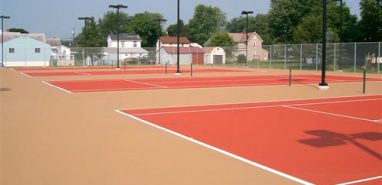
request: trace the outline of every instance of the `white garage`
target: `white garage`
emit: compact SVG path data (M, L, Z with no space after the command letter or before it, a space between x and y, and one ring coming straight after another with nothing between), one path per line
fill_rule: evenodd
M216 65L225 64L226 58L226 54L223 48L219 47L205 47L204 49L205 53L205 57L204 58L205 64L214 64Z

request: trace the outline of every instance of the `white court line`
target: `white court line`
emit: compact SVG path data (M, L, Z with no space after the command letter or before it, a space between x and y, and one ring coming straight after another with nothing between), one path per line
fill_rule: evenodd
M248 104L259 103L257 104L264 103L272 103L277 102L281 103L283 102L298 101L317 100L326 100L342 98L351 98L366 97L377 96L381 96L381 98L376 98L376 100L378 99L382 99L382 94L371 94L367 95L359 95L345 96L331 97L313 98L292 99L284 100L267 101L255 102L244 102L230 103L212 104L197 105L183 106L169 106L155 107L148 108L150 109L155 109L174 108L178 108L193 107L198 106L196 107L207 106L212 106L231 105L235 105ZM138 109L133 109L136 110L142 110L149 109L147 108L142 108ZM129 110L129 108L125 108L127 109L120 109L123 110ZM375 100L373 99L363 99L366 100Z
M174 135L191 142L205 147L220 153L238 160L251 165L262 169L280 176L299 183L305 185L313 185L313 183L312 183L287 174L271 168L247 159L236 155L227 151L218 148L213 146L194 139L186 136L182 134L176 132L157 125L148 121L139 118L121 111L119 110L115 110L115 113L116 112L131 118L143 123L161 130Z
M90 75L88 76L92 75L86 72L74 72L74 73L82 75Z
M122 80L124 81L140 84L147 85L155 87L165 88L169 88L166 86L159 85L143 82L138 82L133 80L129 80L125 79L127 80Z
M370 101L381 100L382 98L376 98L378 99L374 99L354 100L341 101L327 102L308 103L302 104L292 104L288 105L282 104L277 105L253 106L244 107L228 108L224 108L208 109L208 107L206 107L207 109L192 110L186 111L175 111L161 112L151 113L135 114L133 115L139 116L154 115L171 114L186 113L205 112L222 111L239 110L252 109L265 108L269 108L284 107L293 108L287 106L295 106L314 105L328 104L339 103L360 102L365 101ZM367 121L371 121L375 122L374 120L369 120Z
M379 120L374 120L374 122L381 123L382 123L382 119L377 119Z
M29 78L31 78L33 77L23 72L20 72L21 74Z
M287 105L283 105L282 107L294 109L298 110L311 112L323 114L339 117L343 117L353 119L365 121L371 122L375 123L375 121L373 120L362 118L350 116L339 114L331 113L322 111L312 110L313 109L300 108Z
M359 180L349 182L337 184L338 185L347 185L359 183L364 182L375 180L380 179L382 178L382 176L375 176L377 177L373 177Z
M48 83L50 82L43 81L41 82L51 87L56 88L69 94L73 94L74 93L70 91L55 85Z

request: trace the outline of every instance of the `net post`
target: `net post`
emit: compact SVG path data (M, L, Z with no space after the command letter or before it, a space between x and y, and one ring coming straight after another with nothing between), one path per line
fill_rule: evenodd
M291 86L292 80L292 69L290 66L289 71L289 86Z
M363 94L367 93L366 92L366 68L363 68Z
M167 74L167 70L168 62L165 62L165 74Z
M124 62L124 70L126 70L126 62Z
M193 65L191 61L191 78L193 75Z

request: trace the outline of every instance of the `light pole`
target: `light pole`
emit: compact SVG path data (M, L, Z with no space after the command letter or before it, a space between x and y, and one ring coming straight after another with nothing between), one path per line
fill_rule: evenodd
M245 54L246 58L246 64L248 67L248 21L249 23L248 16L249 14L253 14L253 11L242 11L241 13L242 15L246 15L246 38L245 42L246 46L246 56Z
M321 83L319 83L319 88L322 89L327 89L328 87L328 85L326 81L326 41L327 23L327 0L322 0L323 8L323 15L322 20L323 18L322 27L322 68Z
M4 57L3 59L4 55L3 57L4 53L4 39L3 37L4 29L3 27L4 19L10 19L10 16L6 16L2 15L3 16L0 16L2 24L1 25L1 37L2 53L2 62L0 66L1 67L5 66L4 65Z
M86 62L87 52L86 53L87 47L86 49L87 45L87 33L88 35L87 26L87 22L90 20L94 20L94 17L80 17L77 19L85 21L84 22L84 50L85 48L84 55L84 66Z
M180 74L181 73L180 70L180 60L179 62L180 58L180 0L177 0L177 69L176 74Z
M159 40L158 45L159 49L158 50L159 60L159 64L161 64L161 50L160 52L161 48L161 44L160 39L162 32L162 30L161 23L167 21L166 19L165 19L158 18L154 20L157 21L158 21L159 25Z
M120 24L119 13L120 9L124 8L128 8L128 6L119 4L117 5L109 5L109 8L112 8L117 9L117 25L118 23L117 32L117 69L121 68L120 67L119 54L119 40L120 28Z

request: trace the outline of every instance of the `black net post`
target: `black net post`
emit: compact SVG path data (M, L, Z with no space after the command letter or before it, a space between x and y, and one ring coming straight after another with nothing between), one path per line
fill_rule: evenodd
M289 71L289 86L291 86L292 82L292 69L290 66Z
M363 69L363 94L367 93L366 92L366 69L367 68Z

